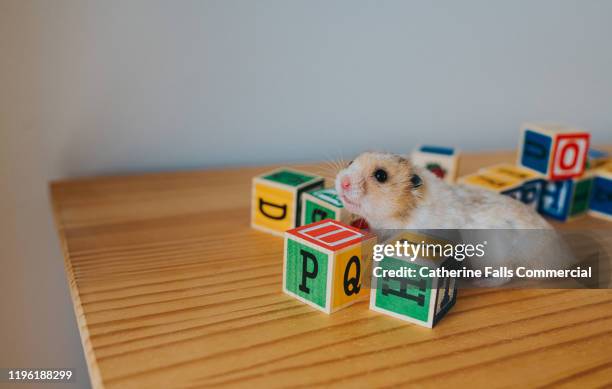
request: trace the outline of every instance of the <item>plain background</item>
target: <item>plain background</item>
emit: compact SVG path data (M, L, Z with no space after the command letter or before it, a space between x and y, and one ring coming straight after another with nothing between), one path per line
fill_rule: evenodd
M0 0L0 367L71 367L81 375L77 386L86 386L85 365L48 202L47 185L51 179L97 174L314 160L347 157L369 148L408 152L419 142L453 146L466 150L508 149L516 146L518 127L523 120L552 120L575 123L592 131L594 143L612 144L612 1L266 1L90 1Z

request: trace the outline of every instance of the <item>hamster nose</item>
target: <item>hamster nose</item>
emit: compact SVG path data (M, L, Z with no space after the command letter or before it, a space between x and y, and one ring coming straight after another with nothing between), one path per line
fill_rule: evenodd
M350 179L348 176L344 176L341 180L341 187L345 190L346 190L350 189L351 185Z

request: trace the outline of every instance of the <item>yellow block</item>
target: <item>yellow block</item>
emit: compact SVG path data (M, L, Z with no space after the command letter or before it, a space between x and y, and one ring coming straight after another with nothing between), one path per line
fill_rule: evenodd
M540 177L538 174L530 170L513 165L509 164L499 164L492 166L488 167L481 170L480 172L497 174L509 177L510 178L523 181L528 180L534 179Z
M364 297L369 296L370 291L367 285L364 281L365 277L370 271L368 262L372 257L373 246L374 240L364 242L335 255L334 272L334 278L332 282L333 293L332 310L338 309ZM359 278L356 283L357 269L357 260L359 264ZM345 279L349 281L346 286L345 291ZM355 289L356 285L359 290Z
M521 181L497 174L483 173L478 173L470 175L461 178L460 183L468 185L476 186L484 188L493 191L497 192L501 192L512 188L516 186L520 185Z
M596 172L597 175L605 177L612 178L612 161L608 161L607 163L597 169Z
M295 200L296 192L282 189L277 187L267 185L260 183L256 183L253 191L252 224L263 228L281 233L294 227L295 209L296 204Z

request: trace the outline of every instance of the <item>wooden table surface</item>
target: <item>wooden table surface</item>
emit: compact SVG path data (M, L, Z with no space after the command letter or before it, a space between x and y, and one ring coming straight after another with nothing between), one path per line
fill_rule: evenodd
M249 228L250 178L270 167L89 178L55 182L51 184L52 203L65 259L65 267L93 387L176 387L237 386L244 387L353 386L480 387L525 386L567 386L592 387L612 385L612 290L460 290L455 308L431 331L370 311L365 301L329 316L319 312L281 293L282 239ZM513 160L514 153L502 152L463 157L460 173L464 174L493 163ZM568 227L612 228L611 223L584 218ZM319 173L330 173L323 164L297 167Z

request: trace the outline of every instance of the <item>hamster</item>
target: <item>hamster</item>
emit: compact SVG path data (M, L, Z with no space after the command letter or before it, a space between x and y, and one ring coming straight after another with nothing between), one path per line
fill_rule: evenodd
M364 218L379 237L385 236L385 230L426 230L435 229L458 230L463 240L478 238L478 230L504 229L523 230L547 230L545 239L527 239L528 245L518 243L518 235L509 242L505 233L480 235L500 242L488 242L489 250L485 260L474 259L465 265L472 268L483 268L487 266L506 266L510 268L540 265L548 268L567 264L568 259L559 252L556 258L550 251L550 247L559 248L558 239L551 225L530 207L512 198L483 189L460 185L449 185L427 170L413 165L409 159L391 153L367 152L358 156L337 174L335 182L336 189L347 210ZM505 283L508 279L497 279L480 283L489 286Z

